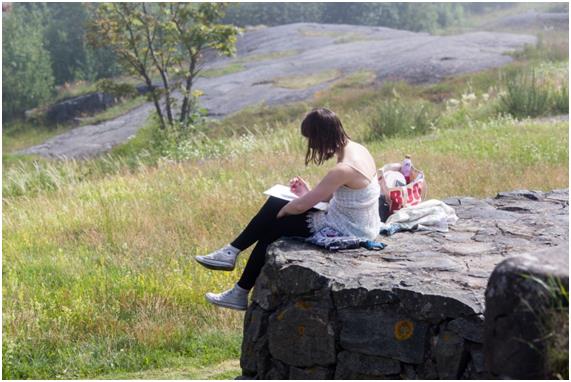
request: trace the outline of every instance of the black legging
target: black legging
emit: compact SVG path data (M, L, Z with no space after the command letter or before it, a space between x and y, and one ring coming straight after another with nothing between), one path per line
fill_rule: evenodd
M270 197L240 235L230 244L241 250L245 250L257 241L257 243L250 256L243 273L238 283L239 287L249 290L253 287L258 276L265 262L265 258L267 247L274 241L283 236L294 236L307 237L311 235L307 220L307 216L308 212L298 215L290 215L278 219L277 214L288 202L278 198Z

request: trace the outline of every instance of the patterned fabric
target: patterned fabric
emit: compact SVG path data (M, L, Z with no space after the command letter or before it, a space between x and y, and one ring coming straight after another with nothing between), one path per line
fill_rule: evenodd
M341 233L329 227L325 227L311 236L304 239L304 241L327 249L331 251L335 251L347 249L365 248L369 250L380 250L384 249L386 245L384 243L360 239L354 236L345 236Z
M328 210L315 212L308 215L308 221L311 232L315 234L324 228L329 227L341 233L345 236L354 236L360 239L369 240L376 238L379 233L381 224L378 208L378 201L380 194L380 186L374 177L367 187L360 189L352 189L345 186L342 186L336 190L329 204Z

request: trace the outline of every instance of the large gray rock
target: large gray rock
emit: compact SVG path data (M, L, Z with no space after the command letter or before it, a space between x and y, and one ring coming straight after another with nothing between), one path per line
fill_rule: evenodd
M568 313L568 298L565 294L569 289L569 250L568 243L534 253L507 259L500 263L491 275L486 293L485 346L486 364L491 372L501 378L518 379L550 379L554 376L549 363L552 355L547 349L549 345L548 339L555 334L568 336L568 333L561 333L551 320L555 315Z
M47 110L46 115L47 122L51 124L61 124L70 122L80 116L87 115L91 115L104 110L116 103L116 99L111 95L100 92L96 92L75 97L56 103Z
M499 194L495 199L450 198L445 201L456 210L461 220L446 233L426 232L405 232L379 238L389 246L380 252L356 250L330 252L290 239L278 241L268 249L267 261L256 284L252 302L246 316L241 363L245 376L264 378L323 378L350 379L397 378L439 379L456 378L479 379L491 377L484 365L483 339L486 285L494 267L508 257L539 253L544 249L568 242L568 190L557 190L552 192L520 191Z
M338 355L335 373L335 379L368 379L382 377L386 375L398 375L402 369L399 361L390 358L378 357L356 353L346 351L342 351Z

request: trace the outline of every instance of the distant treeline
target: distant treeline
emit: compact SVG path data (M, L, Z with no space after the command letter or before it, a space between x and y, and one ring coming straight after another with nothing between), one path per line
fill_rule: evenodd
M278 25L299 22L307 22L382 26L417 31L431 31L441 27L446 27L462 19L464 12L463 4L447 3L236 3L228 9L225 20L239 26L254 25Z
M3 8L3 60L2 65L3 81L3 118L10 118L21 115L26 110L50 101L54 98L56 85L79 80L93 81L118 75L122 72L112 51L105 49L95 49L86 44L86 24L96 3L15 3ZM466 13L481 13L500 7L511 7L512 3L230 3L223 21L240 26L253 25L275 25L300 22L336 23L382 26L415 31L432 31L460 22Z
M494 9L512 7L513 3L235 3L228 9L225 20L239 26L256 25L277 25L300 22L306 22L379 26L416 31L425 31L429 32L461 22L465 13L483 13Z

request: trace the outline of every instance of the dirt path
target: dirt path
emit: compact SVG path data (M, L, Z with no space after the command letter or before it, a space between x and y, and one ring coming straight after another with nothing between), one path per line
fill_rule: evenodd
M378 27L298 23L250 31L239 38L237 45L238 54L236 58L215 60L208 68L224 68L233 65L237 72L213 78L200 78L196 83L196 89L201 89L205 94L201 99L201 105L206 108L211 116L219 118L249 106L260 104L275 105L307 99L336 80L356 71L365 70L374 72L378 81L402 79L413 83L436 82L447 76L501 66L511 61L511 57L505 53L535 42L535 36L485 32L478 32L452 36L437 36ZM53 138L39 145L24 149L21 153L57 157L79 158L92 156L106 151L135 134L153 110L153 106L149 103L135 109L116 119L95 125L83 126ZM330 73L319 83L314 83L304 88L290 88L287 84L295 78L317 76L326 72ZM276 86L275 81L280 78L281 86Z

